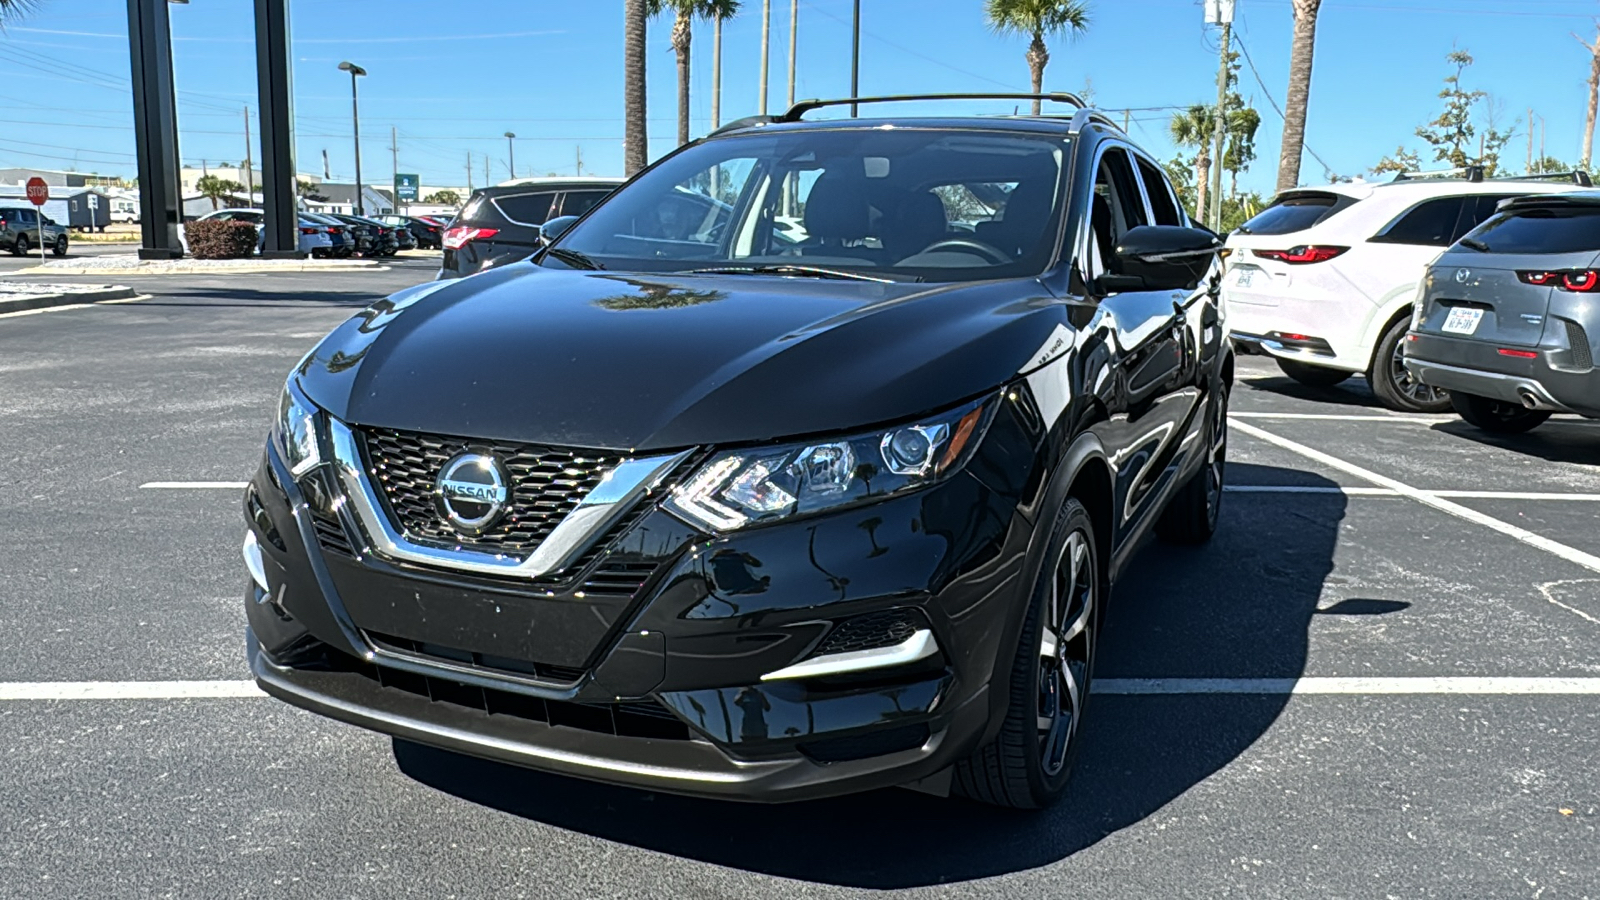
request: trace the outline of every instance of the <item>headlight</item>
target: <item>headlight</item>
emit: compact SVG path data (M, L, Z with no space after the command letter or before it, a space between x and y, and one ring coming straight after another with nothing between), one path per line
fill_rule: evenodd
M833 441L729 451L715 455L666 499L666 508L695 524L713 531L725 531L884 497L926 486L959 467L981 437L990 403L982 400L913 424Z
M300 391L291 380L285 385L274 430L274 438L293 475L298 476L315 467L320 462L316 426L316 408Z

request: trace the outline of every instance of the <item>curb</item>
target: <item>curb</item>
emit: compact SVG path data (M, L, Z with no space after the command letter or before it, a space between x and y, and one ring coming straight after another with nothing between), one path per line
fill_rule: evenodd
M15 299L0 299L0 314L28 311L58 306L94 303L109 300L127 299L138 295L134 288L123 286L106 286L89 290L31 295Z
M138 268L75 268L37 266L5 273L14 276L68 275L75 276L135 277L200 276L221 276L239 274L384 271L384 267L373 261L361 261L354 264L290 264L225 267L186 267L171 269L142 271Z

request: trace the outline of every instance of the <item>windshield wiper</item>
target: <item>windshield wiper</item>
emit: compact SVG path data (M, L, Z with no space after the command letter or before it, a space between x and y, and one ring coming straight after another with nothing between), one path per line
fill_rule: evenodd
M1468 237L1464 237L1457 242L1461 245L1480 252L1491 252L1490 246L1479 240Z
M827 268L797 265L779 264L764 264L760 265L713 267L688 270L690 274L769 275L864 281L879 283L895 283L896 279L884 278L846 271ZM921 281L921 277L910 277L904 280Z
M605 267L590 257L578 251L556 247L546 249L546 254L552 256L561 261L576 268L591 270L603 270Z

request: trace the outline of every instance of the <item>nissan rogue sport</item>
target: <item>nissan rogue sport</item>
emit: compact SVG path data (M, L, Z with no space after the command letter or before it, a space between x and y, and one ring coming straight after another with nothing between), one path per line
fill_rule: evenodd
M779 116L740 120L657 161L582 217L551 220L532 260L400 291L336 328L291 371L261 465L245 495L249 665L262 688L289 703L407 740L581 778L709 797L780 802L907 783L1014 807L1043 807L1063 793L1084 725L1096 647L1112 585L1149 531L1181 543L1204 542L1218 525L1233 362L1217 300L1219 239L1190 225L1157 161L1073 95L1043 95L1079 107L1063 117L802 119L851 101L807 101Z

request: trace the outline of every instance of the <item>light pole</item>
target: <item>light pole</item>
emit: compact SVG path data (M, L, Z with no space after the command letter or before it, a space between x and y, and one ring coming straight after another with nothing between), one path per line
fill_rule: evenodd
M365 69L348 61L343 61L338 65L339 70L350 72L352 84L352 112L354 141L356 186L354 207L356 215L364 215L363 190L361 172L361 158L359 142L359 113L357 93L357 78L368 74Z
M510 173L510 178L515 180L514 147L514 140L516 136L513 132L507 131L504 135L508 142L508 147L509 161L508 166Z

